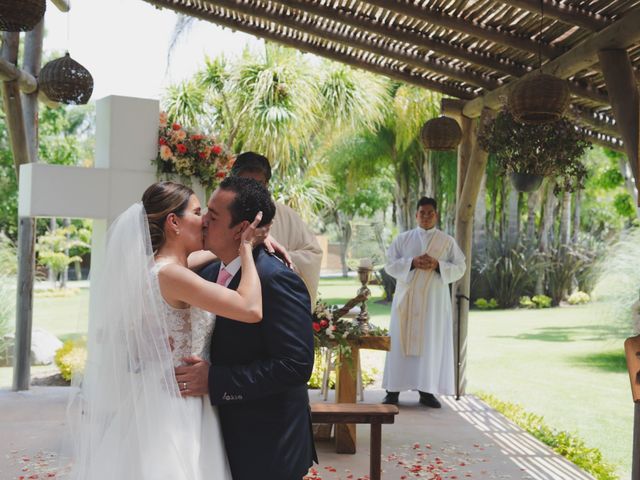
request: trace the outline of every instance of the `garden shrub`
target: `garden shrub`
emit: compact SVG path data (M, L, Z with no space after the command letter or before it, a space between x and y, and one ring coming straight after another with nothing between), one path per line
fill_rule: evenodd
M536 306L536 308L550 308L552 304L552 299L549 297L545 295L534 295L531 300Z
M522 296L519 301L520 308L551 308L552 299L545 295L536 295L532 297L526 296Z
M70 381L75 374L80 373L84 370L87 354L86 341L82 340L67 340L60 349L56 352L54 360L60 371L61 376L67 381Z
M521 308L534 308L537 306L533 302L529 296L521 296L520 299L519 304Z
M513 247L509 247L495 238L489 245L485 256L478 260L478 272L486 281L492 297L496 299L498 305L503 308L510 308L518 305L521 296L533 293L538 272L543 264L544 258L540 256L534 248L523 244L519 244Z
M314 366L311 376L308 382L308 389L320 389L322 385L322 380L325 366L323 357L320 352L320 349L316 349L315 355ZM365 387L374 383L380 372L375 367L367 368L361 365L361 370L363 386ZM329 377L329 389L335 389L336 381L336 377L335 370L331 370Z
M583 440L571 433L554 429L545 423L543 417L526 411L518 404L501 401L492 395L484 393L477 393L479 398L523 429L583 470L591 474L598 480L617 480L617 476L613 465L605 461L599 449L588 447Z
M589 302L590 301L590 297L587 293L580 291L576 291L569 296L567 300L569 304L574 305L584 304Z
M0 363L7 358L8 343L5 339L6 335L13 331L15 322L15 311L16 301L15 286L16 282L15 277L17 266L15 245L0 231Z
M488 310L497 309L499 305L495 298L491 298L488 302L485 298L478 298L474 303L475 307L481 310Z

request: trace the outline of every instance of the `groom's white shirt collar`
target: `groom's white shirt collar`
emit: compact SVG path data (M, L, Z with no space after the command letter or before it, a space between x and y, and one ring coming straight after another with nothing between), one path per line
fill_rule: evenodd
M225 286L228 286L234 276L237 274L241 267L241 260L240 255L226 265L225 266L224 262L221 262L221 268L223 268L231 275L227 281Z

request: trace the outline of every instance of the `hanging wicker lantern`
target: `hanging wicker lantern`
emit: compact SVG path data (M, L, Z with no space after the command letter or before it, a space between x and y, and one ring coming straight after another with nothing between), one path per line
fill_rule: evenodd
M462 136L462 132L460 127L454 119L446 116L441 116L427 121L422 128L421 133L422 144L426 150L431 150L442 151L455 149L460 143Z
M530 124L542 124L552 122L561 118L569 105L570 96L568 86L566 81L547 74L539 73L530 76L515 85L508 98L508 107L515 119L521 123Z
M86 104L90 99L93 89L93 79L88 70L70 57L69 52L63 57L52 61L46 64L42 69L38 78L39 88L47 97L53 101L68 104Z
M32 30L43 18L46 8L46 0L0 0L0 30L10 32L19 32Z

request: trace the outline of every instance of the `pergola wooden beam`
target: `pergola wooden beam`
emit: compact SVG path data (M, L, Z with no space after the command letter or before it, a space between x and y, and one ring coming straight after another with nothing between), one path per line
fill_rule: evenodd
M503 74L518 77L528 73L526 66L489 54L481 53L417 33L408 31L396 26L388 26L380 22L376 22L366 17L353 12L343 11L339 15L328 5L310 2L306 0L277 0L279 3L295 9L355 28L373 33L401 42L431 50L439 54L463 60L476 65L492 69ZM219 3L215 0L205 0L211 3Z
M301 32L295 29L290 29L289 37L285 37L273 28L269 28L259 25L260 20L248 17L243 19L241 12L234 16L225 13L209 4L185 6L173 0L152 0L155 5L167 7L181 13L212 22L237 30L264 38L294 48L311 53L358 68L379 74L434 91L459 98L470 99L474 98L474 93L453 85L449 85L426 78L420 75L401 69L391 69L364 58L355 56L347 48L328 50L318 42L314 43L305 32ZM216 0L216 4L229 3L237 4L229 0ZM228 8L230 12L235 11Z
M435 9L419 6L412 2L405 0L367 0L367 2L390 11L424 21L431 24L447 28L451 30L464 33L483 40L487 40L501 45L535 54L539 53L548 58L554 58L562 54L564 50L560 47L531 40L529 37L515 35L511 33L487 26L474 23L444 13Z
M338 16L328 5L306 0L274 0L268 1L206 0L202 2L187 4L178 0L146 0L151 3L252 34L359 68L452 96L469 100L477 97L477 87L493 91L503 89L497 79L427 57L389 41L409 42L425 38L421 35L393 29L367 19L364 15L357 17L346 12ZM617 129L606 115L600 119L584 109L573 114L581 125L587 126L605 135L618 136ZM608 105L608 98L605 93L571 81L569 87L572 94L598 105ZM457 86L437 78L427 78L428 72L457 80L471 87ZM470 50L453 47L479 57L484 56ZM369 39L362 29L373 34Z
M501 59L416 34L403 31L396 27L388 27L380 23L374 22L364 17L359 17L346 13L336 17L335 12L327 6L312 3L307 0L273 0L272 5L276 2L299 11L358 29L363 29L396 41L419 45L439 53L463 60L476 65L492 69L504 74L517 77L525 75L528 71L527 67L513 62L506 62ZM489 77L478 75L464 69L449 67L450 74L446 72L447 62L431 60L426 64L421 65L415 60L422 58L417 55L407 55L397 48L384 47L386 51L379 51L380 54L406 62L418 67L446 75L458 80L490 90L498 88L502 83ZM606 94L570 81L569 88L573 95L590 100L599 105L608 105L608 99ZM273 9L266 12L267 8L262 8L250 14L256 16L269 15L269 19L283 24L290 20L291 15L285 16ZM325 24L321 27L315 27L314 34L331 40L328 28L336 28ZM359 47L371 51L369 40L364 41L357 36L345 37L352 43L359 42ZM225 3L218 0L207 0L211 3L221 5ZM314 23L313 19L304 18L307 23ZM247 5L243 4L243 8L252 8ZM240 7L234 6L234 11Z
M620 136L620 131L618 125L610 115L604 114L594 114L589 111L585 111L577 107L572 106L567 111L567 116L571 118L580 125L590 128L592 128L599 132L619 138Z
M606 27L613 22L611 19L597 13L592 12L580 7L566 4L553 0L543 0L543 10L545 16L558 20L568 25L575 25L593 31L598 31ZM540 13L541 9L540 1L536 0L498 0L503 3L523 9L533 13Z
M18 86L23 93L28 94L35 92L38 87L36 78L25 71L20 69L8 61L4 58L0 58L0 80L7 82L17 81Z
M35 274L35 252L36 222L35 218L21 216L18 220L18 256L16 330L14 355L13 390L28 390L30 383L31 340L32 335L33 289ZM27 149L29 154L27 161L38 162L38 118L39 114L38 95L37 90L22 96ZM26 73L34 77L38 76L41 67L44 35L44 19L34 29L26 34L25 39L23 59L23 67Z
M70 6L68 2L68 0L51 0L54 5L62 12L67 12L70 10Z
M479 190L485 171L488 159L488 153L481 148L478 141L478 131L483 123L488 121L493 114L485 108L479 120L461 116L462 124L463 140L458 150L458 161L467 167L458 170L464 178L462 182L458 182L456 203L455 232L456 243L464 253L466 260L466 271L462 278L455 283L452 290L454 329L454 336L457 340L454 344L456 363L456 397L465 394L466 384L468 321L472 256L473 220Z
M635 79L632 65L626 49L602 49L598 54L600 64L607 86L614 115L619 126L620 133L623 138L626 152L637 187L640 191L640 94Z
M603 49L616 48L625 49L640 40L640 6L628 13L621 19L599 32L594 34L569 51L544 65L543 72L562 78L567 78L582 70L586 69L598 62L598 52ZM521 79L510 82L504 86L490 92L483 96L468 102L463 109L465 115L471 117L478 117L483 108L498 109L501 105L503 99ZM525 77L533 75L529 73Z
M2 81L2 87L3 101L11 148L13 154L14 164L16 171L16 175L19 175L19 165L30 162L28 145L27 145L25 125L19 87L17 79ZM13 64L17 63L18 58L19 40L19 33L15 32L4 32L2 45L1 56L3 60L8 63Z
M344 32L344 27L340 28L340 24L334 23L330 25L320 26L316 16L311 16L294 9L289 15L281 15L277 9L268 9L265 1L251 4L239 3L233 0L215 0L216 4L225 8L283 25L300 31L309 33L332 42L336 42L348 47L353 47L405 63L409 65L489 90L497 88L503 83L490 78L462 68L451 66L445 62L435 60L413 53L408 53L400 49L392 49L386 46L376 38L350 35ZM281 2L285 4L290 2Z

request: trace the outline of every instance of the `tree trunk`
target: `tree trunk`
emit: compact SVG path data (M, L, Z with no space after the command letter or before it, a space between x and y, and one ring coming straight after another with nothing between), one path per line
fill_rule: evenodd
M69 269L68 265L67 265L61 274L60 282L60 286L61 288L65 288L67 287L68 279L68 273ZM68 218L64 218L63 221L63 227L67 228L68 227L70 226L70 219ZM65 252L65 255L69 256L69 250L70 249L66 248L64 254ZM67 239L69 235L67 234Z
M508 187L506 178L503 176L501 180L500 191L500 211L498 212L500 216L499 219L499 234L500 242L503 244L507 242L507 215L508 211L507 190Z
M545 193L546 194L542 215L542 219L540 228L539 243L539 252L544 253L548 252L549 248L549 240L554 221L554 213L556 202L556 198L553 192L554 184L553 180L546 183ZM536 281L535 294L540 295L544 294L544 270L540 268Z
M486 251L487 219L486 196L486 172L482 178L474 214L473 248L476 258L484 257Z
M432 159L432 153L429 151L428 153L424 153L421 157L422 162L418 169L420 182L419 185L419 197L424 196L433 197L433 182L432 167L434 163Z
M625 187L632 198L634 203L634 206L638 205L638 193L633 176L629 163L626 158L626 156L621 156L618 160L620 171L624 178ZM640 219L640 209L636 208L636 213Z
M74 268L76 281L79 281L83 279L82 277L81 262L77 261L75 262L74 263Z
M562 211L560 221L560 245L563 249L570 245L571 219L571 192L564 192L562 200Z
M578 243L578 239L580 230L581 201L582 196L581 194L581 190L577 190L574 194L574 204L573 220L572 237L572 244L576 245Z
M499 238L499 233L496 226L496 220L498 213L498 194L500 181L494 183L494 187L493 191L489 191L490 200L489 223L489 231L491 234L492 238Z
M508 224L507 243L510 247L514 247L517 244L519 235L519 193L513 186L509 185L508 200Z
M342 276L346 278L348 275L349 268L347 262L347 253L352 231L351 230L350 222L338 211L334 211L334 216L340 231L340 256L342 271Z
M57 277L56 272L52 269L54 268L49 267L48 270L48 281L52 284L52 288L56 288ZM49 220L49 229L51 233L55 232L57 228L57 221L55 217L51 217Z
M527 237L530 242L534 242L536 232L535 223L536 212L539 206L541 194L540 195L540 190L537 190L528 194L527 204L528 208L527 221Z

